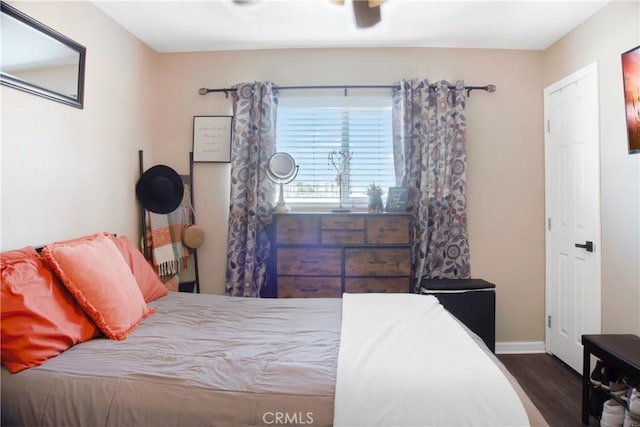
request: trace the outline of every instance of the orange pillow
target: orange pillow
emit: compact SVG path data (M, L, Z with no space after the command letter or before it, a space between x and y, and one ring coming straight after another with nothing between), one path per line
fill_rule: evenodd
M128 264L142 293L144 299L147 303L155 300L168 294L168 289L163 284L152 267L135 245L126 236L114 237L115 244Z
M22 249L4 252L0 256L1 292L1 313L0 318L1 340L1 362L13 373L31 367L40 365L48 359L57 355L75 344L89 340L100 335L100 331L84 312L53 273L45 261L38 255L33 247L26 247Z
M120 340L125 338L148 316L153 313L153 309L148 308L131 270L110 236L106 233L97 233L89 237L46 245L42 253L64 284L84 310L108 338Z

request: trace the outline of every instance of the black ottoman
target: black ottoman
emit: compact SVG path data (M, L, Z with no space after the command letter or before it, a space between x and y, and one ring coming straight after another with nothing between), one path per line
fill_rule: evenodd
M490 350L495 353L495 285L482 279L429 279L423 278L421 282L421 294L427 294L435 296L446 309L482 339Z

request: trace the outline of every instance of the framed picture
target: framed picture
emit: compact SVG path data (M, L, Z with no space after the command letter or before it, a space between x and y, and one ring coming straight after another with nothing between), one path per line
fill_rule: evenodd
M628 137L628 153L640 153L640 45L622 54L623 83L624 91L627 133Z
M385 211L388 212L406 212L407 208L408 197L409 189L408 187L389 187L386 204Z
M206 162L229 163L231 160L231 146L232 116L194 116L193 123L193 162Z

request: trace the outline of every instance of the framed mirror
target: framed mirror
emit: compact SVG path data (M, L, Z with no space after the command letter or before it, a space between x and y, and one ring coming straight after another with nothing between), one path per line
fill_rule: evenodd
M7 4L0 1L1 10L0 35L2 42L0 83L21 90L79 108L83 108L85 62L86 48Z

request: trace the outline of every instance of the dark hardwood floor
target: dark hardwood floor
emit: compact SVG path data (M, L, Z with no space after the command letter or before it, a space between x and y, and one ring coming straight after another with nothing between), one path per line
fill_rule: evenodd
M547 422L552 427L575 427L582 426L581 415L582 376L556 357L546 354L502 354L497 356L518 381L533 402L538 408ZM598 421L591 416L590 425L598 426Z

